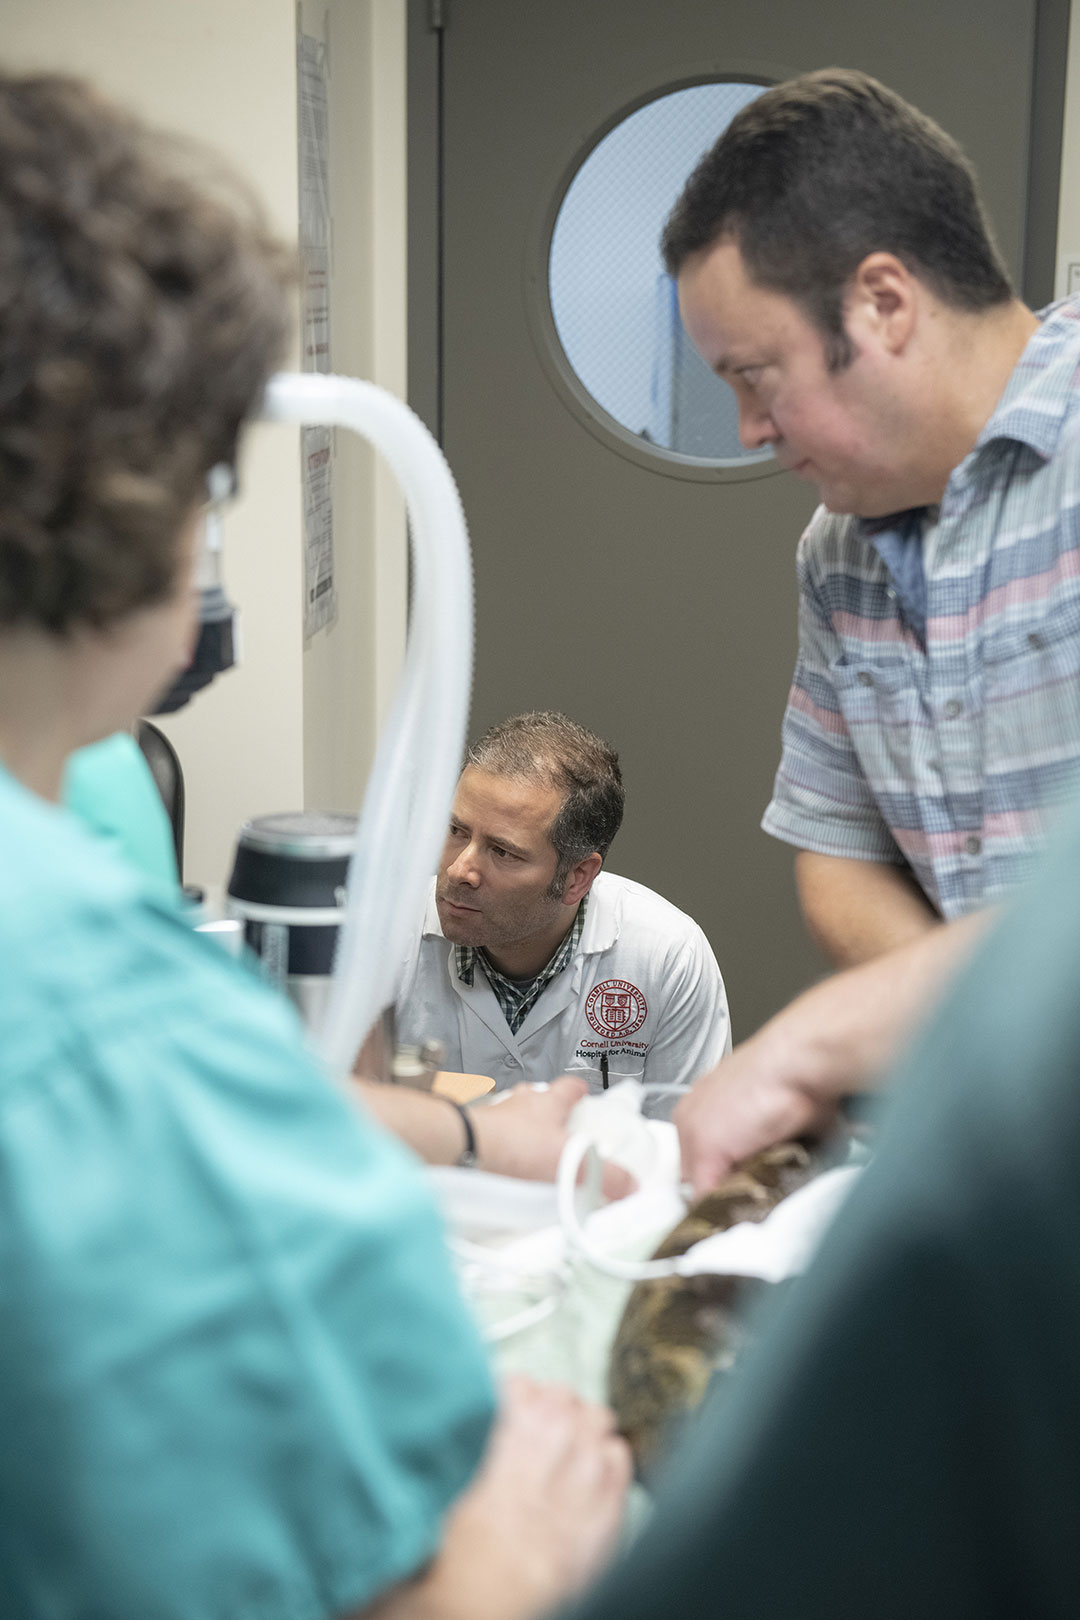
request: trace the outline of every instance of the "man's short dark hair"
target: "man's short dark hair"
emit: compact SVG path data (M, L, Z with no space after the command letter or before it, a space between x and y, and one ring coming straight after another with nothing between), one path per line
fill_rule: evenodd
M742 110L692 173L666 224L661 245L669 273L677 276L690 256L729 236L738 244L747 273L757 284L792 298L824 334L830 369L841 370L855 355L843 325L844 294L860 262L873 251L891 251L947 305L974 312L1008 301L1014 295L980 200L973 168L959 146L938 125L874 79L855 71L831 69L805 75L769 89Z
M166 598L175 587L179 533L204 494L208 469L234 458L239 425L253 410L284 347L289 314L284 288L293 271L251 201L231 179L225 195L220 168L189 179L196 153L144 128L74 79L0 76L0 626L23 622L61 635L81 623L101 628Z
M605 857L623 819L624 791L617 753L602 739L557 711L536 711L512 717L490 728L467 752L466 765L500 776L535 781L564 792L562 805L547 833L559 859L550 892L560 897L572 866L596 851Z

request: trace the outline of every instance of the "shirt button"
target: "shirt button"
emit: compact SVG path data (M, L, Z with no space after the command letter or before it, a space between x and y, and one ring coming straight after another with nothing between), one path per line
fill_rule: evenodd
M1029 646L1035 650L1042 650L1045 646L1045 639L1039 632L1033 632L1028 634L1027 639Z
M982 839L977 835L969 835L965 840L965 851L970 856L976 856L980 854L982 849Z
M885 589L886 598L890 601L896 601L898 593L894 587L890 586Z
M858 683L864 686L870 687L874 684L872 674L866 671L860 671L857 676Z
M510 1069L519 1067L519 1060L511 1055L507 1055L504 1059L504 1067Z
M947 719L956 719L963 711L963 703L958 699L954 698L947 701L944 706L944 713Z

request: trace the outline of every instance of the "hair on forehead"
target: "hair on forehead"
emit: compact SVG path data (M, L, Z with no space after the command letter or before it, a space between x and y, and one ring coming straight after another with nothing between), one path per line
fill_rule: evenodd
M558 856L557 881L562 882L572 866L595 851L605 857L622 821L624 792L617 751L592 732L558 711L534 711L512 717L492 727L468 749L465 765L502 777L519 779L557 788L563 795L562 804L547 833Z
M668 272L677 277L689 258L727 237L737 242L748 276L756 283L794 299L823 334L830 369L841 370L855 355L843 321L844 295L861 261L875 251L892 252L947 305L973 313L1007 302L1014 294L981 202L973 167L958 144L930 118L864 72L828 68L773 86L742 108L690 176L665 225L661 245Z

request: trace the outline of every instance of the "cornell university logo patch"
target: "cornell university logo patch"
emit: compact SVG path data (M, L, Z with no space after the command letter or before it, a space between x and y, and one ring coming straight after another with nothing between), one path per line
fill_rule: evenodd
M647 1003L641 990L631 983L618 979L611 979L594 986L587 999L585 1010L588 1021L597 1034L603 1037L629 1037L641 1027L647 1015Z

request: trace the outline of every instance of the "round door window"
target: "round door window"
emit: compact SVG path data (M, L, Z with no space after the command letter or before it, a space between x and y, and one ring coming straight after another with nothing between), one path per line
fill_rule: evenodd
M565 357L592 405L656 452L731 467L770 459L771 451L746 451L739 444L735 395L700 358L681 325L674 281L665 270L658 245L663 225L693 167L740 109L762 92L765 85L724 81L691 86L662 95L623 119L592 149L571 180L557 214L549 251L548 288L552 318Z

